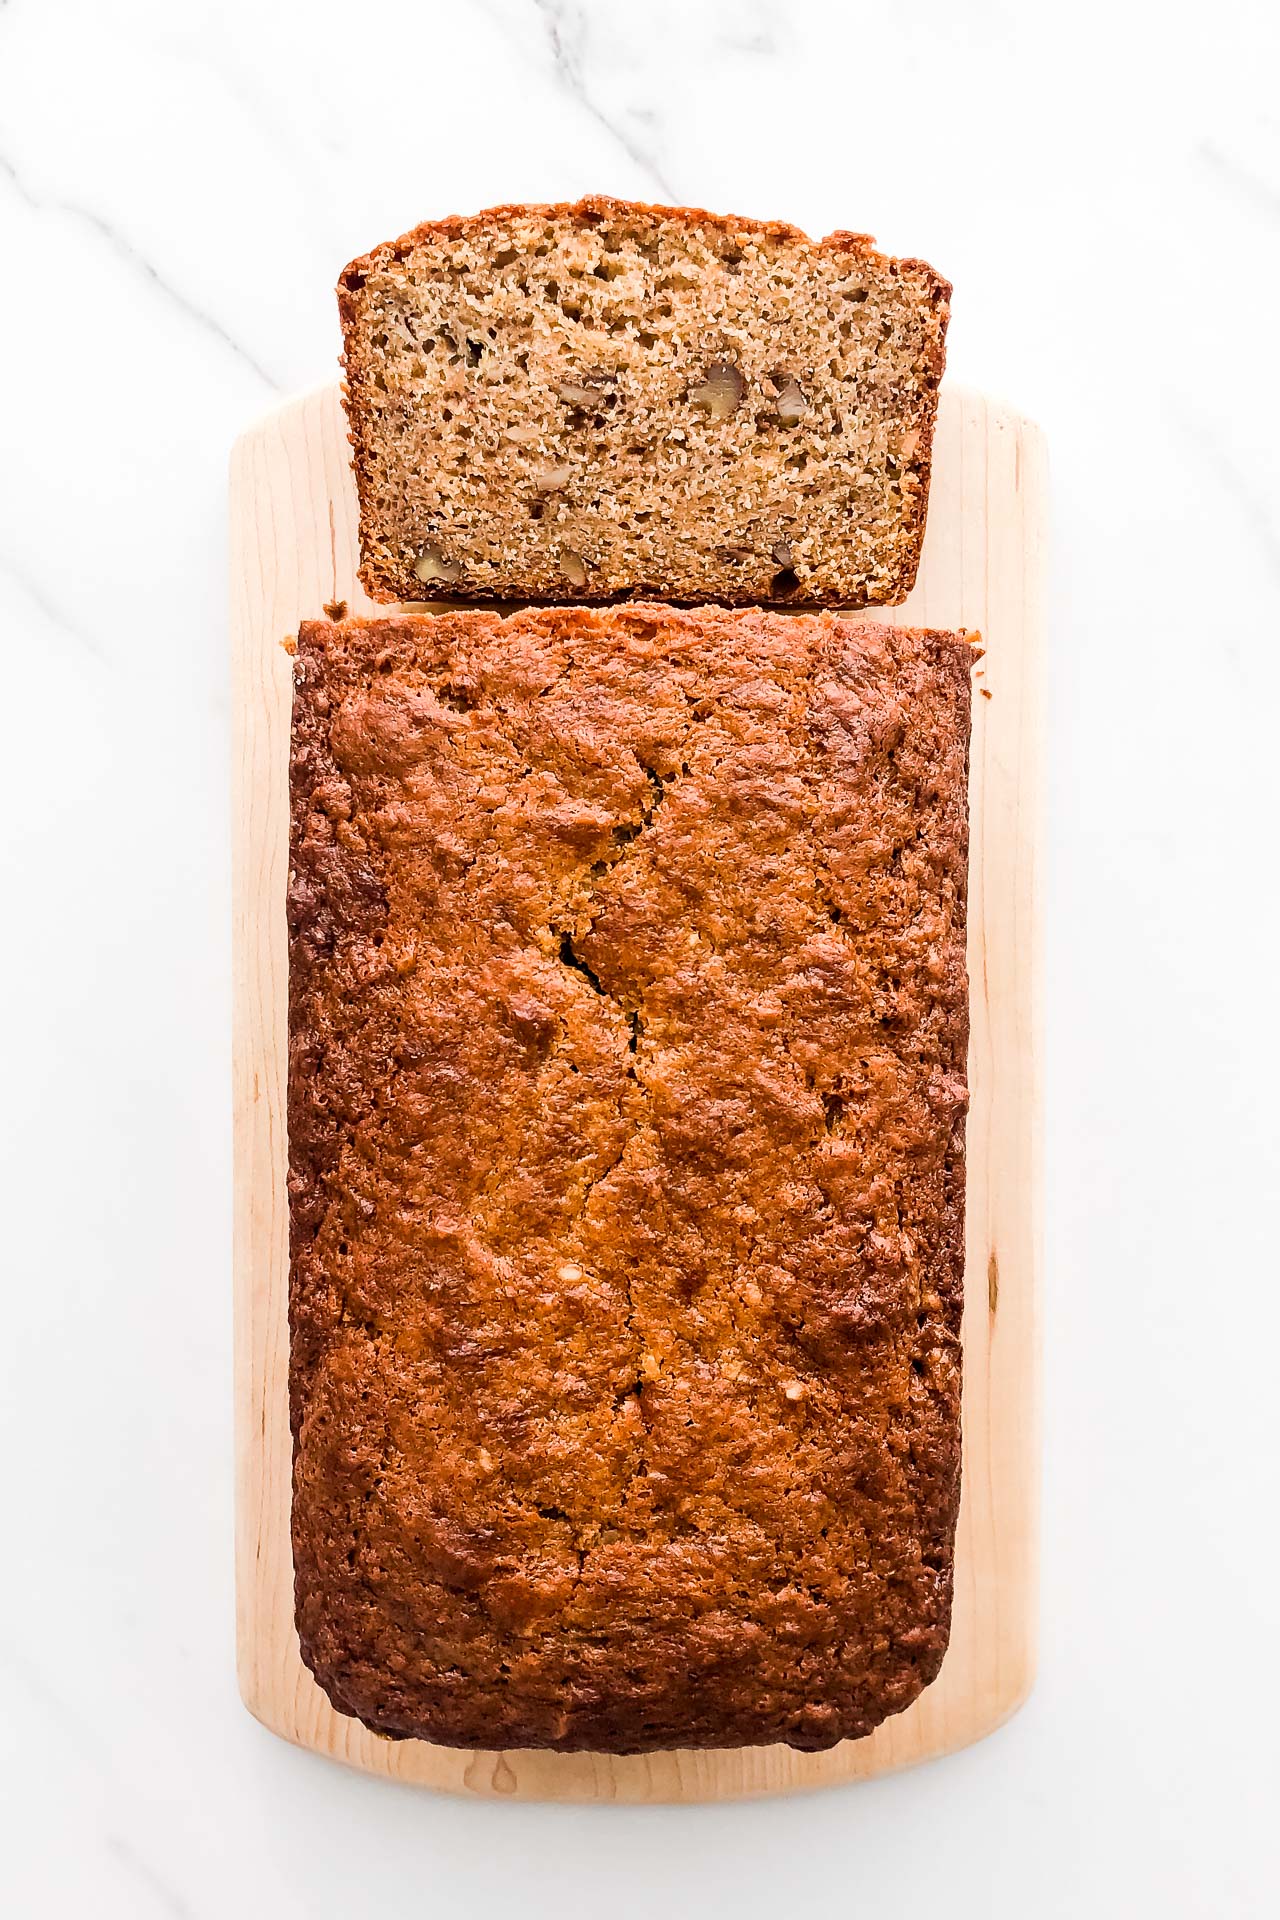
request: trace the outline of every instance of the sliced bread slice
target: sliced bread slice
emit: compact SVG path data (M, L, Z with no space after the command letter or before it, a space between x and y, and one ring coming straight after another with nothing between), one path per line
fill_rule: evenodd
M529 602L600 601L640 594L677 602L851 607L902 602L914 582L925 524L931 448L951 289L927 264L877 254L867 236L836 232L817 242L789 226L593 197L573 205L507 207L424 225L347 266L338 288L344 336L345 393L359 494L363 583L375 599L408 601L454 596Z

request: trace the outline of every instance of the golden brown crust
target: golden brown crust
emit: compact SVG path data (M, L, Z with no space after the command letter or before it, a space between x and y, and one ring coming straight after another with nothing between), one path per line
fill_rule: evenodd
M866 1733L934 1677L947 1642L958 1481L967 998L964 962L970 649L960 637L820 617L641 607L306 624L295 665L290 896L291 1403L295 1441L293 1537L302 1654L336 1705L381 1732L461 1746L628 1750L784 1741L810 1748Z
M515 217L588 226L606 218L668 219L725 233L750 232L778 240L809 242L809 235L790 223L716 214L705 209L630 201L611 196L591 195L572 203L506 203L468 215L452 215L420 223L391 242L383 243L347 264L339 277L339 291L354 288L367 273L393 259L402 259L419 246L437 238L487 232L495 236L505 231ZM873 236L838 230L811 244L836 252L856 252L885 265L890 258L876 252ZM906 260L899 263L932 275L949 300L953 288L922 261Z
M925 262L879 254L869 236L837 231L815 242L792 225L594 197L570 204L506 206L425 223L347 264L337 288L344 341L344 389L361 511L361 582L375 600L409 602L457 595L458 604L600 604L659 596L673 604L863 607L901 603L916 581L926 517L938 389L943 373L951 286ZM565 294L564 275L535 271L513 307L493 260L512 259L539 226L560 237L560 252L606 228L608 236L683 236L690 279L639 275L632 291L602 322L548 334L544 317ZM764 252L798 287L771 313L767 279L749 281L761 304L731 315L717 277L724 246ZM691 397L707 366L726 356L747 378L738 418L707 430ZM477 354L509 359L500 387L450 370L440 353L468 328ZM598 379L615 414L563 416L550 398L562 380L580 386ZM781 377L804 380L807 423L779 434L771 410ZM875 293L860 336L840 300L847 262ZM498 309L492 340L478 322L488 289ZM425 578L419 567L441 554L453 579ZM696 307L670 321L668 286ZM595 272L613 279L619 254L611 244ZM661 335L672 323L678 344L664 361ZM420 271L427 289L416 305L410 282ZM585 286L569 263L574 300ZM587 304L601 291L588 273ZM704 276L702 308L691 291ZM565 477L543 491L544 474Z

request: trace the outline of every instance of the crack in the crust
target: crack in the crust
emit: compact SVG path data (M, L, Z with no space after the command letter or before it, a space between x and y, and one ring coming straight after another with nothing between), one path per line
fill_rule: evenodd
M833 877L828 864L815 854L813 881L819 909L833 929L837 929L845 939L850 938L848 930L843 924L843 909L832 899L830 890Z
M573 970L583 977L598 996L604 999L614 1000L614 996L610 994L594 970L577 953L571 933L563 931L560 936L559 959L562 965Z
M636 1064L644 1032L643 987L636 992L636 1004L631 1006L609 989L577 949L574 933L566 929L552 928L559 933L560 963L580 976L600 999L609 1001L623 1015L628 1031L627 1050L632 1059L626 1071L645 1099L646 1112L627 1137L613 1162L590 1180L576 1208L573 1225L583 1218L595 1189L618 1168L641 1127L653 1128L647 1113L649 1096ZM667 797L667 785L656 769L636 756L649 785L649 797L640 803L640 820L621 823L612 830L612 850L589 869L594 880L616 869L649 826ZM636 1326L637 1307L629 1267L625 1279L623 1324L627 1338L639 1346L640 1336ZM644 1372L640 1368L633 1382L614 1393L615 1406L620 1410L627 1399L635 1398L642 1423ZM647 1474L647 1456L641 1439L628 1487L622 1490L619 1503L619 1518L626 1510L629 1488ZM591 937L600 915L592 911L594 892L589 887L585 904L590 915L583 937ZM574 1541L580 1574L592 1549ZM682 773L688 773L688 764L681 760Z
M641 1004L630 1006L607 987L598 974L578 951L572 931L552 926L552 931L559 933L558 957L562 965L579 974L600 998L610 1001L623 1015L629 1029L628 1052L637 1056L644 1027L641 993L638 997ZM660 774L637 756L637 760L650 786L650 797L640 802L640 820L620 823L612 829L613 852L593 864L589 872L596 879L614 870L622 863L627 848L636 842L650 825L667 796L667 787ZM592 913L582 937L591 937L600 915ZM585 902L589 911L595 896L589 888ZM638 1078L634 1065L627 1069L633 1080Z
M570 655L547 683L539 689L536 697L540 700L548 698L568 678L576 664L576 660Z
M796 1061L789 1037L783 1032L778 1035L784 1052L797 1067L807 1091L817 1096L822 1109L824 1134L839 1134L844 1116L853 1102L847 1084L839 1074L829 1085L823 1086L813 1072Z
M626 1400L634 1397L641 1426L641 1437L637 1443L636 1462L629 1481L621 1491L619 1506L619 1514L625 1511L630 1487L647 1474L643 1401L644 1376L642 1363L633 1381L615 1394L615 1407L620 1410ZM640 1346L640 1337L635 1326L636 1306L632 1282L633 1262L629 1262L625 1281L626 1303L624 1314L624 1326L627 1334Z
M626 848L639 838L649 826L666 797L666 784L654 768L636 758L651 786L651 798L640 802L640 820L618 823L611 831L612 850L594 863L590 870L591 877L598 878L611 871L621 862Z
M595 1189L612 1175L624 1159L630 1140L629 1136L611 1162L598 1173L591 1176L579 1199L572 1219L569 1223L570 1231L582 1219L586 1212Z
M650 788L650 798L640 801L640 816L638 821L621 823L612 829L613 850L590 868L591 878L598 878L615 870L625 860L627 848L637 841L650 826L667 796L667 786L657 770L636 756ZM597 916L593 916L586 929L588 936L594 928ZM587 899L589 904L593 896L589 889ZM687 772L687 766L682 763L682 770Z
M567 1511L553 1504L537 1503L534 1509L540 1517L555 1524L563 1524L573 1528L572 1517ZM589 1549L581 1544L575 1534L571 1539L569 1545L577 1560L580 1578Z
M578 949L579 942L592 936L601 916L590 884L571 927L552 921L549 930L558 940L557 958L562 966L576 974L600 1000L611 1002L625 1022L630 1063L626 1070L643 1099L644 1112L638 1114L612 1161L588 1180L564 1229L571 1236L585 1215L595 1190L619 1168L635 1138L653 1129L649 1091L636 1068L645 1032L643 984L635 983L624 999L610 989ZM649 788L639 805L639 819L624 820L612 829L610 848L589 869L589 880L598 880L616 869L652 823L671 786L692 771L686 758L697 724L710 718L720 702L706 696L692 697L685 691L691 717L672 747L679 771L666 779L637 752L635 757ZM626 1512L631 1488L648 1473L642 1395L649 1381L643 1364L642 1333L637 1326L638 1306L633 1289L633 1271L630 1263L625 1278L624 1330L637 1349L636 1378L613 1395L620 1413L625 1401L634 1398L641 1425L635 1464L627 1485L620 1490L618 1512L620 1521ZM593 1548L574 1538L572 1548L580 1575ZM574 663L570 660L541 691L541 698L551 693L571 673ZM447 705L465 700L469 693L455 682L446 686ZM755 1234L747 1251L748 1263L755 1252Z

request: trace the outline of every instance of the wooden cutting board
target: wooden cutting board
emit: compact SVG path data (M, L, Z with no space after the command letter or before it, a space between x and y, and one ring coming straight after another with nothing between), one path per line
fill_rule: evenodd
M465 1753L413 1741L388 1742L335 1711L302 1664L293 1623L289 1516L291 1449L287 1407L286 990L287 768L291 680L284 638L336 599L355 612L376 612L357 582L356 502L337 387L286 404L241 437L232 455L230 504L234 728L235 1254L237 1445L237 1615L240 1688L250 1711L282 1737L371 1772L440 1789L548 1800L693 1801L799 1789L867 1777L960 1748L997 1727L1023 1700L1034 1676L1038 1483L1040 1026L1039 868L1042 812L1044 449L1038 429L978 394L945 386L942 396L927 535L918 585L906 605L884 616L900 623L981 629L987 651L976 673L971 782L970 970L972 1001L963 1417L963 1480L951 1642L940 1676L910 1708L864 1739L815 1755L780 1747L620 1758L521 1751Z

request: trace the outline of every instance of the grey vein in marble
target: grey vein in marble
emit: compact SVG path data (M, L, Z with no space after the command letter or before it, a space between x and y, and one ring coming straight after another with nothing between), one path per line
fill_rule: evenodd
M533 0L534 7L543 20L558 83L619 145L633 163L654 183L663 199L674 204L680 197L665 178L654 156L608 114L588 89L584 73L583 53L586 36L586 25L582 7L565 4L565 0ZM642 116L652 122L653 114Z
M0 554L0 579L8 579L51 626L64 635L76 646L105 667L111 664L101 647L38 587L30 576L24 571L6 554Z
M1196 148L1196 156L1239 199L1243 200L1272 220L1280 219L1280 189L1242 165L1213 141L1203 139Z
M105 1846L137 1881L147 1888L160 1908L175 1920L192 1920L193 1909L177 1890L161 1877L152 1863L144 1858L133 1845L116 1832L106 1835Z
M109 1778L117 1760L109 1741L77 1702L52 1683L46 1670L33 1664L30 1658L9 1642L0 1644L0 1668L8 1669L9 1675L33 1698L46 1722L61 1729L64 1736L74 1732L77 1754Z
M777 43L766 33L730 33L721 36L718 44L728 52L767 57L771 57L777 53Z
M86 226L105 240L114 253L189 318L222 343L273 392L280 392L279 384L217 320L178 289L106 219L91 208L62 199L41 197L31 190L8 158L0 153L0 173L10 181L18 197L34 211L60 213Z

